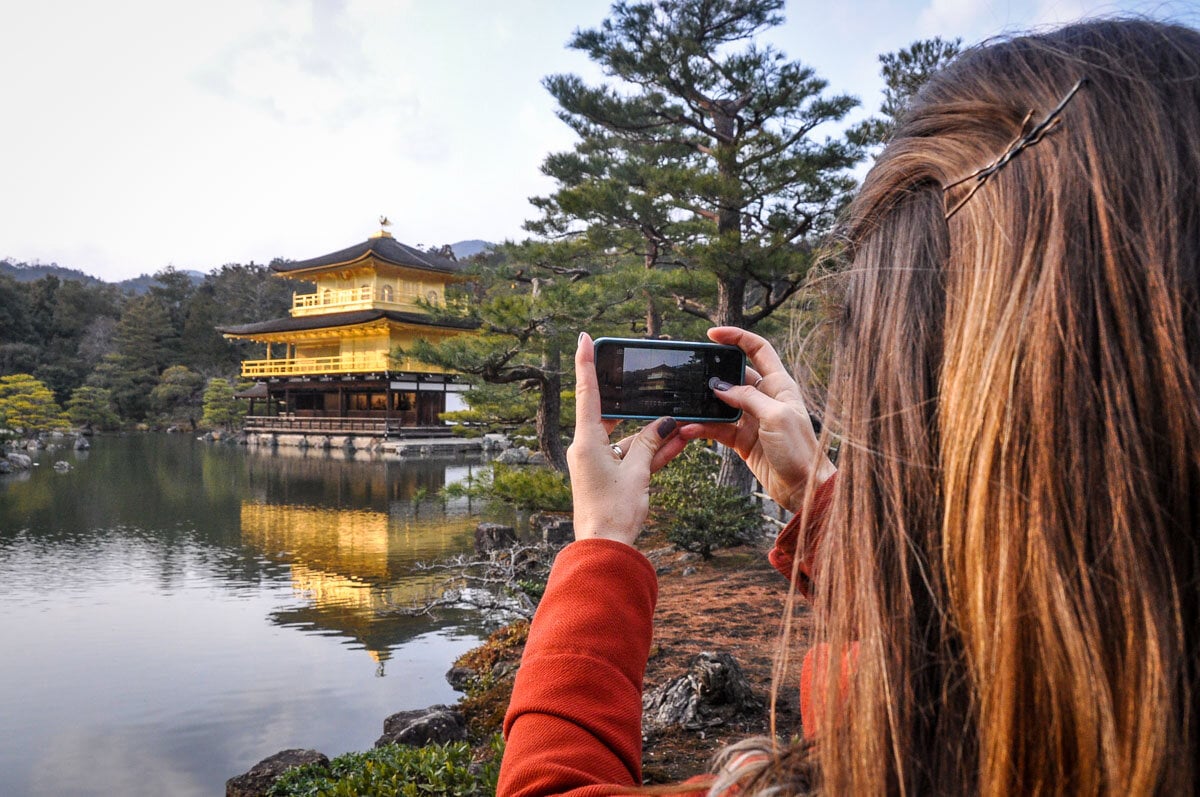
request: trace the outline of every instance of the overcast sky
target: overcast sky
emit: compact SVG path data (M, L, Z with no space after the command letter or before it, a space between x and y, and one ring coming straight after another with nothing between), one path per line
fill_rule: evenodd
M564 47L575 28L597 26L609 11L607 0L0 0L0 258L65 265L113 281L167 267L208 271L225 263L313 257L356 243L378 229L377 216L388 215L397 239L423 247L476 238L494 241L523 237L521 223L535 214L526 199L553 189L538 169L547 152L569 149L575 141L540 82L547 73L575 72L594 82L600 76L583 55ZM814 67L836 91L856 94L869 112L879 103L878 54L936 34L974 42L998 33L1065 22L1091 15L1133 12L1200 25L1200 7L1195 0L1168 2L1073 0L788 0L785 24L768 38L788 55Z

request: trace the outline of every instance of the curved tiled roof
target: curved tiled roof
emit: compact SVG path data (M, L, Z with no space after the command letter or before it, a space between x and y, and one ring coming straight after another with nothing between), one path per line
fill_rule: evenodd
M385 310L361 310L346 312L281 318L236 326L216 327L219 332L230 335L249 335L296 331L357 325L382 319L425 326L459 329L474 329L478 327L478 322L455 319L438 319L422 314Z
M381 235L339 251L302 261L271 264L271 269L276 272L286 274L349 264L362 260L371 254L380 260L394 265L446 274L458 274L464 271L463 266L454 260L420 250L397 241L389 235Z

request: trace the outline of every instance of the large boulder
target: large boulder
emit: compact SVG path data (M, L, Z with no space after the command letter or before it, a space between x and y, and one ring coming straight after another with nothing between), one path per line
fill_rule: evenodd
M741 668L730 654L702 652L693 658L686 673L659 687L648 691L643 696L643 724L654 730L675 725L692 731L726 723L737 716L760 710L761 706Z
M417 747L429 744L443 744L454 741L465 740L467 733L465 718L457 709L443 705L435 705L425 709L395 713L385 719L383 735L376 741L375 746L379 747L389 744L402 744Z
M73 449L78 451L83 450L90 450L91 444L83 435L80 435L75 438L73 445Z
M316 763L326 766L330 763L328 758L320 752L313 750L289 749L280 752L261 761L245 773L230 779L226 783L226 797L265 797L278 778L286 771L303 765Z

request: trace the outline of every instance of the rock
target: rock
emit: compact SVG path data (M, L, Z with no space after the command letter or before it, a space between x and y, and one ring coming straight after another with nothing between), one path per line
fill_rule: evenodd
M0 459L0 475L12 473L14 469L13 465L6 459Z
M493 551L506 549L514 545L518 541L513 527L497 523L485 522L478 524L475 533L475 552L480 555L484 555Z
M34 438L27 441L25 448L29 451L34 451L43 449L46 447L46 443L40 439Z
M280 752L261 761L244 774L230 779L226 783L226 797L265 797L278 778L287 770L307 764L320 764L327 767L330 759L316 750L289 749Z
M425 709L397 713L385 719L383 735L376 741L375 746L379 747L389 744L402 744L419 747L431 743L442 744L466 739L466 724L463 715L456 709L443 705L435 705Z
M661 686L646 692L643 697L643 722L648 728L675 726L695 730L722 724L741 714L759 710L761 707L738 663L727 653L702 652L692 659L687 673Z
M538 512L532 514L530 518L530 526L535 535L541 539L544 544L552 546L562 546L574 540L574 533L572 516L567 513Z
M500 455L496 458L496 462L503 464L516 465L528 464L531 454L530 450L523 446L518 447L511 447L502 451Z
M481 447L483 451L491 452L504 451L513 445L506 435L500 434L485 434L481 440Z
M69 472L72 468L71 464L62 460L54 462L53 468L56 472L63 473Z
M7 454L6 459L15 470L27 470L31 468L33 463L32 458L27 455L14 452Z
M683 569L681 574L683 577L687 577L696 574L696 567L688 566Z
M529 465L547 466L549 463L544 453L539 451L530 454L527 461Z
M469 668L454 666L445 675L447 681L455 691L465 692L467 688L476 677L474 672Z
M75 438L73 445L74 450L78 451L83 450L90 450L91 444L84 436L80 435Z

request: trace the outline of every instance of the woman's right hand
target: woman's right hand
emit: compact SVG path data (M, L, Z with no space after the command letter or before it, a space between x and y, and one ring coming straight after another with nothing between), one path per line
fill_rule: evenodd
M820 485L835 473L836 469L820 446L798 385L787 372L775 350L763 337L736 327L717 327L709 330L708 335L714 342L736 346L744 351L751 365L746 376L749 384L715 389L716 395L725 403L743 410L743 414L736 423L685 424L678 431L685 440L700 438L714 440L735 450L775 502L793 512L799 511L811 480Z

